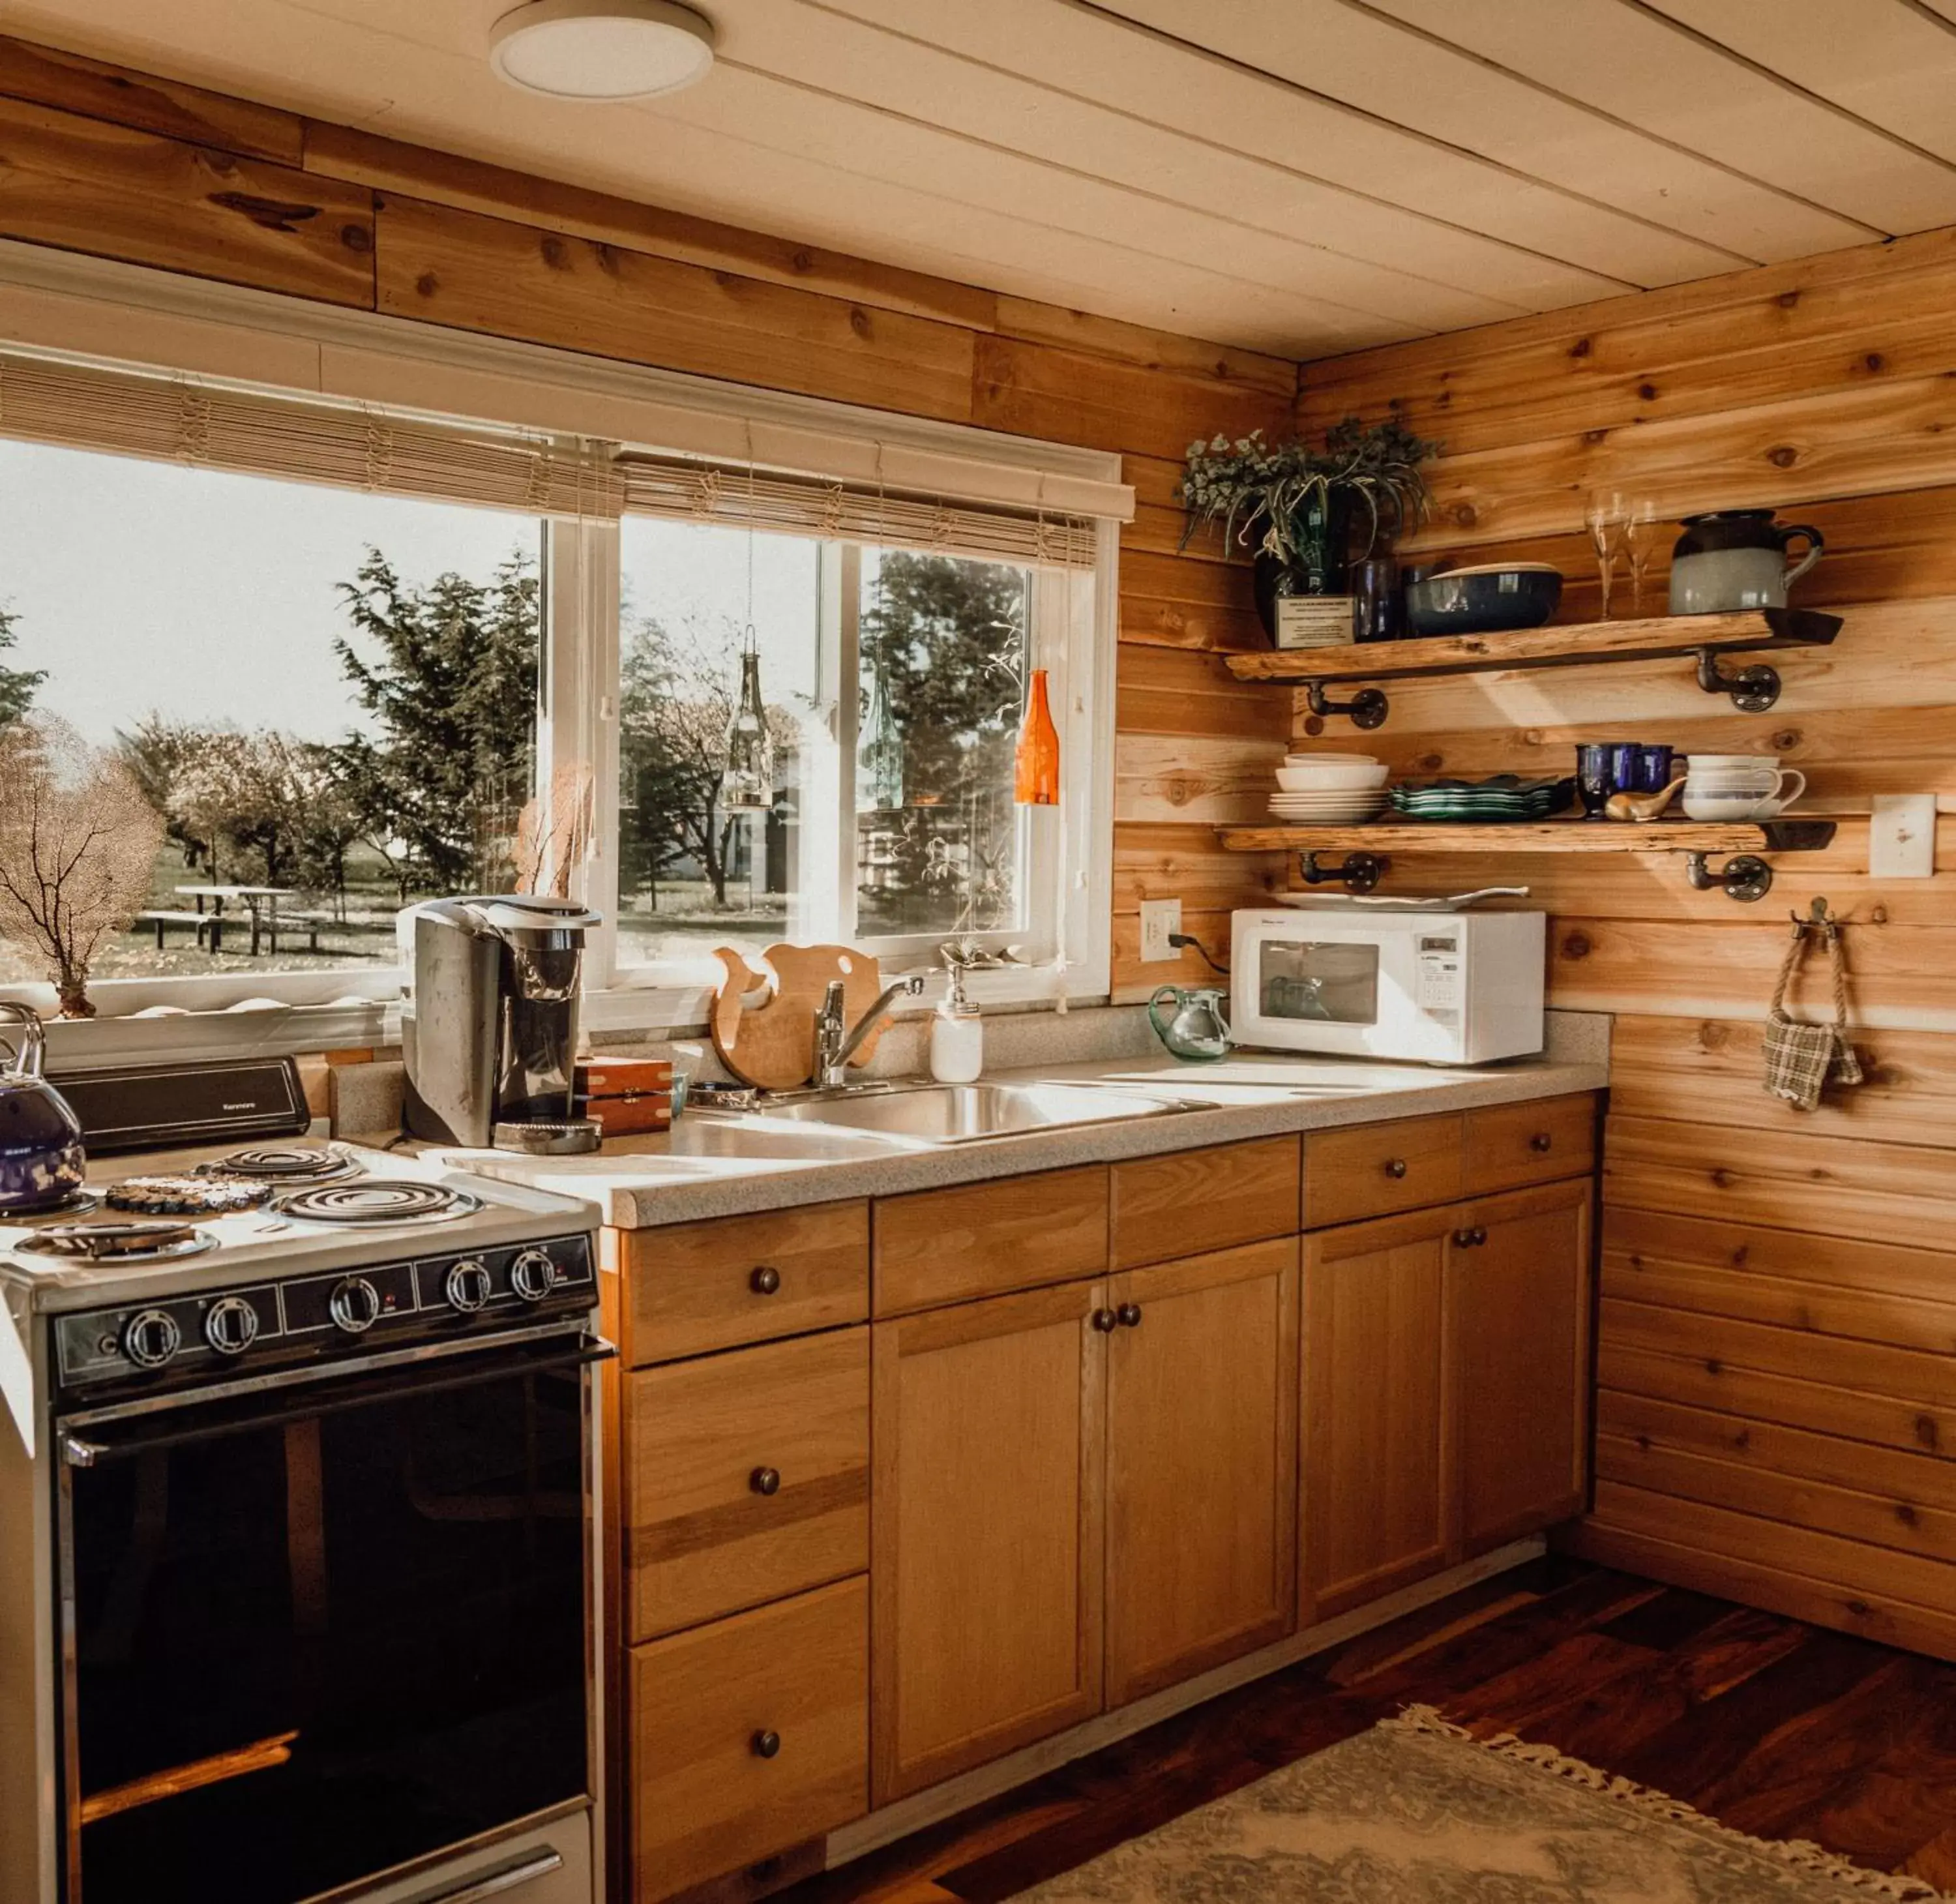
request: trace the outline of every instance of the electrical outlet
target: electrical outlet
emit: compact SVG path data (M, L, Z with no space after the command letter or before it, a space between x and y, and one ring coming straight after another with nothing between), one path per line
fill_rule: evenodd
M1877 795L1872 797L1869 832L1869 873L1877 878L1931 877L1934 873L1937 816L1935 796L1926 794Z
M1180 955L1170 943L1170 937L1181 931L1181 905L1179 899L1142 901L1140 908L1140 960L1143 962L1175 961Z

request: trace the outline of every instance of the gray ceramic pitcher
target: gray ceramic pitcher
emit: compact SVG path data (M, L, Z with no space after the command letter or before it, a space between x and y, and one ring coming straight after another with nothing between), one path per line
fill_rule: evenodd
M1683 518L1684 532L1674 547L1669 591L1670 612L1677 616L1785 607L1789 586L1812 567L1824 551L1824 539L1818 529L1803 525L1779 526L1768 508L1715 511ZM1794 540L1803 540L1808 545L1798 561L1789 564L1786 548Z

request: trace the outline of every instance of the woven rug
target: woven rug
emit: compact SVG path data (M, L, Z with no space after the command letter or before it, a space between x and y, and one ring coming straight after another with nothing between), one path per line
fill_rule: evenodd
M1511 1737L1481 1743L1429 1709L1415 1707L1360 1735L1289 1767L1026 1893L1014 1904L1822 1904L1855 1899L1941 1899L1944 1896L1920 1881L1861 1868L1809 1844L1759 1840L1727 1829L1670 1798Z

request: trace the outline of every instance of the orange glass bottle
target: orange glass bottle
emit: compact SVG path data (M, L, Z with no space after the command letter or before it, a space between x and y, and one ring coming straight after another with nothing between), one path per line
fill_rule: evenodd
M1060 749L1058 737L1049 707L1046 670L1037 670L1033 674L1030 695L1015 754L1014 799L1017 804L1058 804L1059 799Z

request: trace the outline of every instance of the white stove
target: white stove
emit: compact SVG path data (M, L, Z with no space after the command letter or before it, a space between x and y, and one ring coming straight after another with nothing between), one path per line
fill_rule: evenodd
M213 1842L267 1904L443 1894L446 1880L519 1888L525 1904L588 1904L598 1882L595 1366L611 1353L598 1334L595 1207L405 1154L282 1138L93 1158L84 1192L62 1209L0 1225L0 1546L36 1558L16 1577L0 1558L0 1656L31 1611L38 1656L0 1659L0 1681L37 1694L0 1717L0 1894L35 1904L184 1904L201 1891ZM363 1822L352 1836L327 1826L345 1805Z

